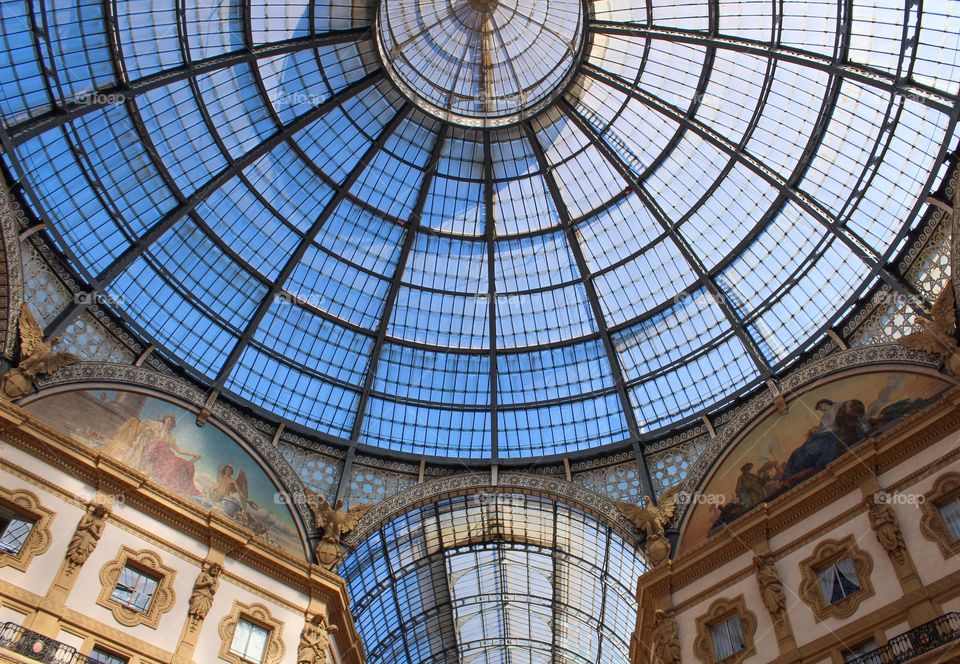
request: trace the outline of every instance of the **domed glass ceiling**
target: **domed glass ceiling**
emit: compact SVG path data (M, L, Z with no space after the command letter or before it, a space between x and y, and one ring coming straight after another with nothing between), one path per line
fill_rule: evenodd
M496 0L268 1L6 1L0 24L4 165L54 242L96 297L79 299L48 331L69 323L90 300L104 302L165 355L220 393L333 440L419 455L484 459L537 458L641 441L729 402L790 364L878 282L909 292L889 263L925 210L924 195L942 178L944 156L954 140L958 110L960 8L953 0L750 1Z
M624 664L629 662L629 641L638 612L634 596L637 577L647 569L633 545L586 513L542 497L487 494L450 498L418 508L389 522L362 542L343 564L340 571L348 584L353 612L369 664L400 662L442 664Z

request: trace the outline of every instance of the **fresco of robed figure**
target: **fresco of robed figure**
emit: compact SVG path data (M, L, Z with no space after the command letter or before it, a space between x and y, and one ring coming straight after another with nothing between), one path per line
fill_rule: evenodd
M249 528L267 541L302 557L304 549L288 507L274 500L278 489L262 468L246 450L216 426L209 424L201 428L195 425L196 415L179 406L155 397L133 392L104 390L76 390L39 398L26 405L27 410L49 425L69 435L76 440L145 474L154 481L181 496L195 501L204 507L220 513Z
M815 386L800 396L790 400L788 412L784 415L772 413L763 418L737 443L700 492L705 496L722 497L696 506L684 531L682 547L693 546L744 514L816 474L855 445L889 428L909 414L929 404L950 385L943 377L903 371L890 371L850 375Z

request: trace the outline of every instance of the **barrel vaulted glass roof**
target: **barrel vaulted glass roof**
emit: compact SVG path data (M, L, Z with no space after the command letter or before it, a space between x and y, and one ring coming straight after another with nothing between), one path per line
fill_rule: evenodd
M728 403L792 363L878 283L909 291L890 262L925 211L924 197L942 177L944 157L955 141L960 75L960 4L952 0L648 0L543 0L379 0L186 0L4 0L0 29L0 111L3 166L89 292L48 327L61 331L92 301L105 305L194 377L235 400L338 441L416 455L502 460L574 453L641 440Z
M348 583L355 620L370 664L401 662L468 664L618 664L629 662L629 640L636 618L635 583L645 567L636 549L617 533L581 511L545 498L491 494L449 498L420 508L394 519L365 540L345 561L340 571Z

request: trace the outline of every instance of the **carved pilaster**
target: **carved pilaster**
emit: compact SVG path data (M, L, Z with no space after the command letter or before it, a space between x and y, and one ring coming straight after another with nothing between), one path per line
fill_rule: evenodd
M876 479L872 478L862 486L869 522L877 540L889 557L901 586L910 623L914 625L923 624L940 614L933 604L917 571L916 565L905 542L896 514L891 504L893 496L882 489Z
M218 589L225 555L220 551L211 547L204 561L200 572L194 584L188 606L186 619L174 657L174 664L191 662L201 627L212 606L214 597Z

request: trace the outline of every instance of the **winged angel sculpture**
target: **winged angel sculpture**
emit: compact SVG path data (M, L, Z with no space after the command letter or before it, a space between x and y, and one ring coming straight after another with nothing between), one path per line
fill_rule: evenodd
M676 510L676 491L670 491L661 498L659 504L655 505L649 496L643 496L643 506L625 502L618 502L617 506L624 515L641 531L647 535L644 548L648 561L654 566L658 566L668 559L671 548L669 541L665 534L664 526L673 516Z
M53 347L59 342L59 337L48 341L44 340L42 331L27 303L23 303L19 321L20 343L20 353L21 359L18 365L4 374L0 386L4 394L11 399L18 399L30 394L34 378L38 375L53 373L62 367L76 363L80 358L70 353L53 351Z
M307 503L314 516L316 524L322 531L321 539L317 545L315 552L317 562L326 569L333 569L340 559L341 555L340 542L342 537L355 528L359 520L373 505L354 506L347 510L343 508L343 500L338 500L334 506L323 497L316 494L308 489L308 499Z
M957 321L955 296L952 283L948 283L941 292L931 310L931 320L917 320L918 330L899 339L898 343L906 347L938 355L943 360L947 373L960 378L960 350L956 338Z

